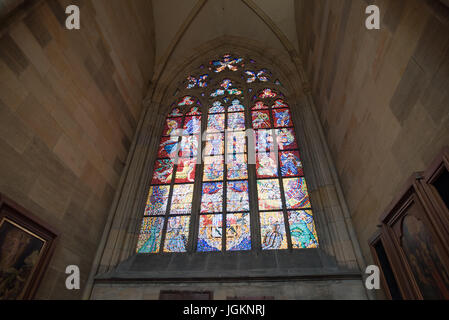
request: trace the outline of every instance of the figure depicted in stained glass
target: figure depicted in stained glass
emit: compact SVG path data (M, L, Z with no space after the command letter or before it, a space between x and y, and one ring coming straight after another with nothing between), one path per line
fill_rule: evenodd
M178 164L177 170L176 171L175 182L178 183L194 182L195 178L196 160L197 159L179 159Z
M280 190L279 181L274 179L268 180L257 180L257 184L259 204L259 210L273 210L282 209L282 206Z
M226 145L227 151L226 149L227 154L231 155L232 154L242 153L246 152L246 133L244 132L235 132L227 131L226 134Z
M227 185L227 212L234 212L249 211L249 202L248 185L248 181L229 181Z
M311 210L303 210L301 211L290 211L288 214L292 243L292 247L297 249L312 248L318 248L318 239L315 228L315 224L313 218Z
M279 150L290 150L297 149L298 147L293 129L289 128L285 128L281 129L277 129L275 130L275 134Z
M231 251L242 251L251 249L251 243L250 220L248 212L242 214L228 214L226 218L226 250Z
M222 133L216 133L214 134L207 134L206 137L206 142L204 150L204 155L206 156L219 155L224 153L224 134Z
M200 215L199 227L198 240L197 251L202 252L221 251L222 245L222 214L215 214L213 215Z
M191 210L193 195L193 184L180 184L174 186L170 211L170 214L190 214Z
M278 166L275 155L274 153L258 153L256 157L256 169L258 178L262 178L277 177L278 175Z
M304 178L291 178L283 180L286 201L286 205L288 209L299 209L310 208L310 203L309 196L306 183Z
M150 188L148 197L145 209L145 216L152 215L164 215L166 211L168 200L170 186L151 186Z
M266 152L271 151L269 152L274 152L274 145L273 134L274 136L273 130L256 130L255 138L256 140L256 144L255 142L257 152Z
M280 153L280 157L281 173L283 177L290 177L301 176L303 175L302 164L300 160L299 153L300 152L294 151L286 151Z
M223 156L212 156L210 157L205 157L204 160L204 167L203 180L206 181L219 181L223 180L224 172L224 160Z
M160 160L156 160L154 168L154 171L152 180L151 184L168 184L171 182L173 170L174 164L173 166L173 161L170 159L162 159Z
M185 118L184 131L184 135L200 134L201 130L201 117L199 116L191 116Z
M162 217L144 217L142 223L140 233L136 250L137 253L157 253L159 250L161 240L163 224L165 219Z
M252 114L252 118L253 128L256 129L260 129L271 128L270 118L269 113L268 111L253 111Z
M223 209L223 182L217 182L215 183L203 183L202 194L201 209L201 213L208 213L221 212Z
M210 132L223 132L225 128L225 115L223 114L211 114L208 116L208 120L207 131Z
M248 177L247 162L247 158L245 154L235 154L231 155L228 155L226 160L227 168L227 179L230 180L238 180L247 179Z
M228 129L233 130L244 130L245 128L245 116L243 112L238 112L236 113L232 113L228 114Z
M180 147L180 156L183 157L196 157L198 154L198 146L200 142L199 140L199 136L192 135L194 136L183 136L181 140Z
M282 212L264 212L260 214L261 235L262 249L264 250L287 249L287 242L285 229L284 220Z
M162 137L161 142L158 153L158 158L173 158L176 156L178 149L178 137Z
M169 136L173 134L175 134L176 130L181 128L182 126L182 118L180 117L178 118L167 118L163 133L163 136Z
M288 127L292 126L292 122L289 109L275 109L274 111L273 109L274 126L278 128L284 127Z
M164 247L164 252L186 252L188 240L189 229L190 217L186 216L178 216L174 217L170 217L167 222L167 226L165 242Z

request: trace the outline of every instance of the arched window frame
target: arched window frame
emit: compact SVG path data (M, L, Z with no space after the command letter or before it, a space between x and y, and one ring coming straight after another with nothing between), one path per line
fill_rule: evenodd
M219 97L210 97L224 79L229 79L244 92L239 98L245 108L245 125L246 129L252 128L251 114L253 105L258 99L256 94L267 87L282 95L266 101L269 108L271 125L274 129L271 106L275 100L282 98L288 105L288 98L283 95L285 91L275 73L270 69L271 80L267 82L261 81L257 78L253 83L247 83L245 73L249 69L255 71L268 69L249 59L244 59L245 65L239 67L238 71L233 71L227 68L219 74L209 70L203 65L193 73L187 74L186 78L191 75L195 77L205 74L209 74L207 87L198 86L187 88L188 80L181 82L171 100L178 101L186 96L191 96L199 101L201 113L201 130L202 135L207 127L208 110L213 102L227 97L231 100L237 97L226 95ZM186 252L197 252L197 246L201 200L202 180L204 166L202 162L196 167L192 206L190 217L188 242L186 248ZM260 223L258 203L257 180L255 172L256 165L249 164L248 169L248 175L250 212L251 238L252 250L261 251ZM279 181L283 206L282 211L287 238L287 250L293 250L288 219L288 214L280 170L278 165L278 175L275 179ZM172 216L168 207L166 211L159 253L168 253L163 251L165 243L167 224L167 219ZM222 223L222 230L226 230L226 217L228 213L224 209ZM172 177L168 206L170 205L175 178ZM226 203L226 188L223 192L223 203ZM222 244L222 249L226 248L226 241L223 237ZM205 141L201 141L200 150L204 150ZM297 133L293 124L294 136L297 141ZM189 108L184 107L184 118L186 113ZM247 149L252 144L247 140ZM225 124L228 118L226 111ZM177 172L175 166L172 173ZM226 165L225 167L224 176L226 176ZM174 106L169 109L170 114ZM290 107L290 113L294 112Z

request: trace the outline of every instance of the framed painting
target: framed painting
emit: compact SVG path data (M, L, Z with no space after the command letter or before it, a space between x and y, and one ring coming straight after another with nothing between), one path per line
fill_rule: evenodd
M19 300L32 299L40 282L53 252L57 233L47 226L46 226L35 217L14 202L0 194L0 300Z

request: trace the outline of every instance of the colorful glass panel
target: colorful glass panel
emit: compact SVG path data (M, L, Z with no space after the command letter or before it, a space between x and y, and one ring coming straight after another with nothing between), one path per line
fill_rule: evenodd
M244 111L244 107L238 99L236 99L232 101L230 106L228 107L228 111L231 112L233 112Z
M142 223L140 233L138 240L136 251L138 253L156 253L159 251L161 240L163 224L164 224L164 217L144 217Z
M202 88L203 88L207 87L208 83L208 76L209 78L208 74L203 74L198 77L198 82L197 82L199 87Z
M281 99L277 99L279 100L276 100L272 106L272 108L286 108L290 107Z
M186 252L188 240L189 230L190 216L177 216L175 217L169 217L167 223L166 237L164 244L164 252Z
M209 157L204 157L204 162L203 181L218 181L223 180L224 174L224 157L222 156L213 156Z
M209 108L209 113L212 114L217 113L221 113L225 112L225 108L224 107L220 101L215 101L214 103L213 101L212 107Z
M284 217L282 212L261 212L260 215L261 241L263 250L270 250L287 249L288 246L286 234L284 221Z
M192 76L188 76L187 79L187 83L186 87L187 89L191 89L195 87L197 84L197 80L196 78Z
M225 54L221 60L215 60L210 62L211 68L214 72L219 73L227 69L228 69L234 72L238 70L239 66L243 64L243 59L241 58L236 58L232 56L227 54L226 56Z
M183 114L180 110L179 108L174 108L170 114L169 113L168 117L178 117L183 116Z
M273 152L271 153L265 152L263 153L258 153L256 156L256 169L257 177L260 178L264 178L277 177L278 175L278 165L275 153Z
M226 152L229 154L243 153L246 152L246 133L244 132L232 132L228 131L227 133L226 131Z
M269 111L253 111L252 114L252 120L253 128L256 129L260 129L271 128L270 118L269 113Z
M311 210L303 210L301 211L292 211L288 212L288 217L290 229L291 238L292 242L292 247L296 249L313 248L318 248L318 239L315 227L315 225Z
M201 113L199 109L199 107L195 106L194 107L193 106L187 114L189 116L197 115L201 115Z
M179 143L178 142L179 138L177 137L163 137L160 144L158 154L158 158L175 158L179 147Z
M210 96L212 97L216 97L221 96L225 94L225 90L223 89L217 89L211 93Z
M298 146L296 141L295 134L292 128L284 128L282 129L276 129L275 132L277 142L279 150L289 150L298 149Z
M277 97L277 93L272 90L268 88L266 88L260 93L259 98L264 99L270 98L274 98Z
M273 112L274 126L277 128L287 127L291 127L293 125L289 109L276 109L271 111Z
M252 109L253 110L261 110L268 109L268 106L266 105L261 101L257 101L254 105Z
M248 178L247 162L247 158L246 154L235 154L233 155L229 155L226 160L227 166L227 179L230 180L243 180Z
M180 151L179 153L180 157L196 157L198 154L198 146L200 142L199 140L199 136L193 135L191 136L183 136L181 140L180 147Z
M144 215L147 216L152 215L150 216L157 215L164 215L166 211L168 200L169 193L170 189L170 186L151 186L149 192L146 204L145 211Z
M310 208L310 201L306 183L304 178L288 178L283 181L285 195L286 201L286 205L288 209L299 209Z
M190 117L186 117L184 123L184 135L200 134L201 132L201 116L188 116Z
M245 115L243 112L239 112L237 113L232 113L228 114L228 129L233 130L244 130L245 128Z
M213 134L207 134L206 137L206 141L204 149L204 155L209 156L215 155L219 155L224 153L224 133L215 133Z
M195 103L195 99L193 97L189 96L186 96L184 97L179 101L178 106L189 106Z
M201 215L199 222L199 229L198 238L197 251L202 252L221 251L222 247L222 214L215 214L213 215Z
M171 205L170 214L190 214L191 210L193 195L193 184L181 184L177 185L174 185Z
M220 87L221 87L225 89L230 89L232 86L232 81L229 79L225 79L221 82Z
M225 115L223 114L210 114L208 117L207 131L210 132L223 132L225 128Z
M189 183L194 182L195 178L196 164L196 159L182 159L182 158L178 160L178 164L175 177L175 183Z
M249 211L249 204L248 181L231 181L227 183L227 206L226 208L228 212L236 212Z
M177 129L181 129L182 127L182 118L167 118L163 132L163 136L169 136L175 134Z
M285 152L280 152L280 156L279 154L280 159L281 173L283 177L290 177L301 176L303 175L303 171L302 164L300 158L299 152L297 151L283 151Z
M259 152L266 152L271 151L269 152L274 152L273 134L273 130L267 130L263 129L265 130L256 130L255 138L256 142L255 143L256 151Z
M258 180L257 183L258 194L259 204L259 210L275 210L282 209L281 195L280 190L279 181L276 179L272 179L268 180Z
M226 251L238 251L251 250L251 242L250 221L250 217L248 213L241 214L228 214L226 217Z
M216 182L214 183L203 183L202 193L201 208L201 213L208 213L223 212L223 182Z
M173 161L170 159L162 159L160 160L156 160L154 168L153 178L152 179L151 184L167 184L171 183L172 176L174 165L173 166Z

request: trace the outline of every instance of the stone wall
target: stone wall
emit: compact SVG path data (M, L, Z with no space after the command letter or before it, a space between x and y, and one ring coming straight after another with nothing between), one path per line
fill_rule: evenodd
M21 20L16 21L6 29L2 29L0 41L0 192L26 208L55 228L61 235L54 255L36 298L81 298L81 291L69 291L65 289L65 267L71 263L80 266L82 287L87 279L98 244L102 234L107 216L142 110L142 101L153 72L154 44L153 16L151 1L93 0L78 1L50 0L42 2ZM81 9L81 30L69 31L65 29L65 6L77 3Z
M376 0L372 1L352 0L298 0L296 4L297 31L301 53L310 82L312 92L342 184L358 237L367 262L372 262L367 241L376 229L379 217L401 189L406 180L413 172L425 169L444 146L449 144L449 9L437 0ZM377 4L381 11L381 29L368 31L365 27L365 9L368 4Z

